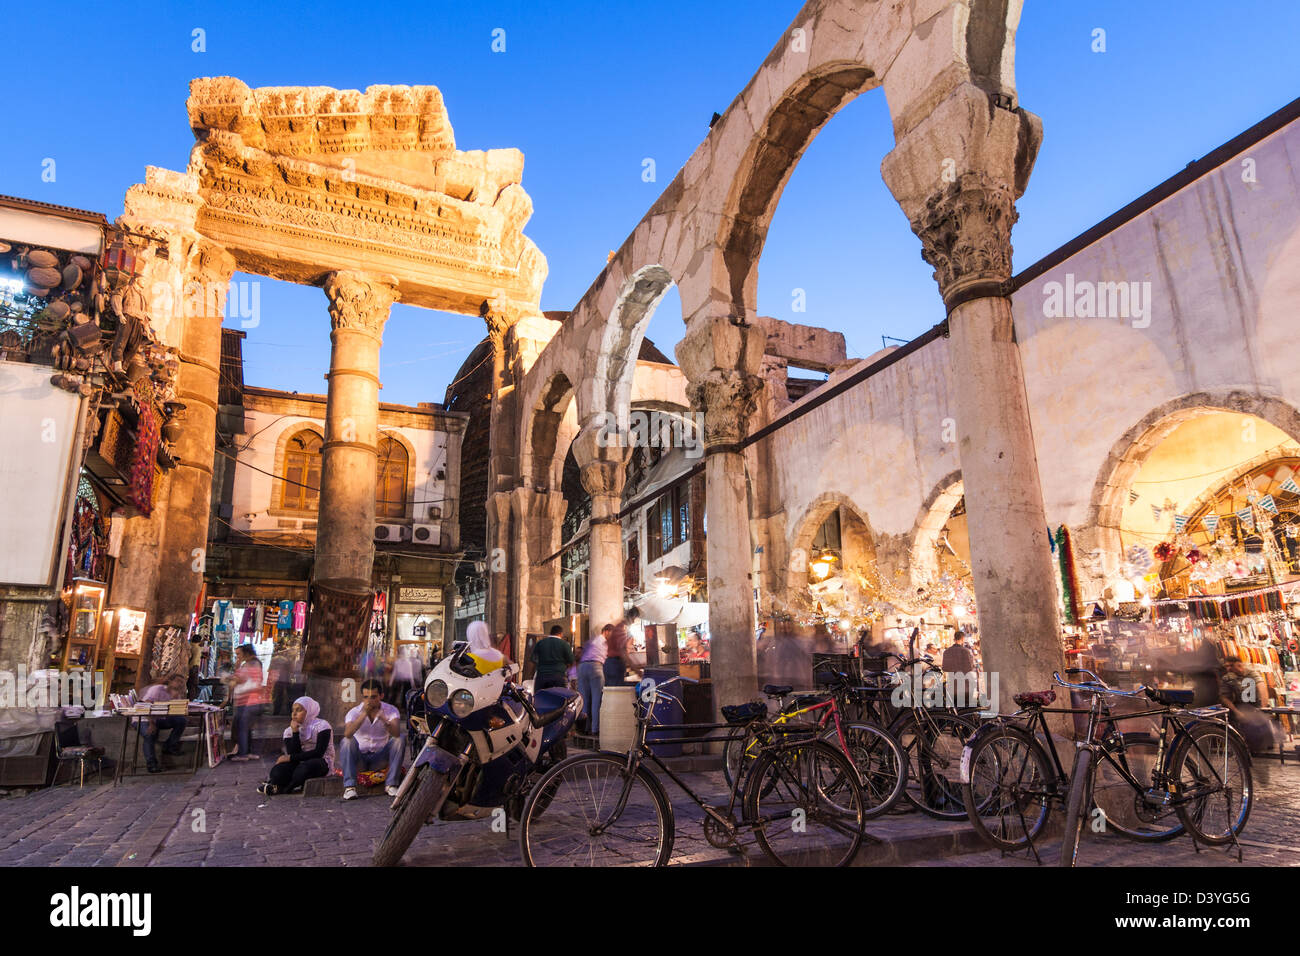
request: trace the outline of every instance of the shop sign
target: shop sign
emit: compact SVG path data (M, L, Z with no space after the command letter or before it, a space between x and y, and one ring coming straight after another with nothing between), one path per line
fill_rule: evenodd
M441 604L443 601L442 588L400 587L398 601L402 603L426 603Z
M419 604L400 604L395 607L398 614L415 615L441 615L444 610L443 605Z

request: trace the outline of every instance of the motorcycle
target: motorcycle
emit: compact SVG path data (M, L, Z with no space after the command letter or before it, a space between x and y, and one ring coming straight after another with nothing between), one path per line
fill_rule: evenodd
M457 644L452 653L429 673L422 692L411 694L411 720L417 755L405 775L392 804L390 823L372 858L376 866L397 865L422 826L435 820L446 822L483 819L502 807L509 819L518 820L529 789L542 772L566 757L565 739L582 708L581 695L565 688L549 688L530 695L514 682L519 666L505 667L498 651L471 651L466 644Z

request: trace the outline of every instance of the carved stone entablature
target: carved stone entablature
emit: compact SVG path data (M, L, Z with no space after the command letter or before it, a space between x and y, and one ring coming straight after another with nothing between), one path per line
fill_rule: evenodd
M328 298L332 328L363 331L379 339L397 294L392 278L382 278L354 272L337 272L329 274L323 286Z
M974 284L1005 281L1011 277L1012 264L1011 230L1018 217L1011 187L980 173L969 172L929 199L921 215L911 221L912 228L923 244L922 257L935 268L934 276L946 301Z
M746 436L748 423L755 410L758 396L763 386L761 377L734 370L713 369L703 380L690 383L687 387L687 394L693 408L704 412L704 439L706 448L738 444Z
M484 298L501 303L507 317L537 311L547 270L545 258L523 231L533 204L521 185L524 158L517 149L459 152L440 92L435 87L375 86L363 92L320 87L251 89L236 78L202 78L192 82L188 110L197 141L187 174L150 170L150 181L128 194L128 214L139 220L174 219L170 192L191 191L191 228L232 252L241 271L315 285L329 272L363 269L393 276L403 303L475 315Z

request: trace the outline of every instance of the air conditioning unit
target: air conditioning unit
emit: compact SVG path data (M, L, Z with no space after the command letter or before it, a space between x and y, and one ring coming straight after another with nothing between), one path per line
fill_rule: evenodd
M375 526L374 536L374 540L384 542L395 542L403 540L406 533L406 529L403 525L393 524L381 524Z
M413 543L432 546L438 546L440 542L440 526L436 524L415 524L413 530Z

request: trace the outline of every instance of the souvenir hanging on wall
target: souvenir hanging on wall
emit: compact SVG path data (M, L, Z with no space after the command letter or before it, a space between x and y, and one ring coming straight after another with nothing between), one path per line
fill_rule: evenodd
M147 379L141 378L132 383L139 408L136 445L130 461L128 499L146 518L151 515L156 456L160 438L160 425L153 409L153 390Z

